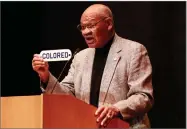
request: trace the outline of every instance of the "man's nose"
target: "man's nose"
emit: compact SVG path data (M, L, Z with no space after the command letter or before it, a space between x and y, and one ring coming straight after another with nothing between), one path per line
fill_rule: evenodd
M91 31L91 30L86 27L83 31L82 29L82 34L85 35L89 34Z

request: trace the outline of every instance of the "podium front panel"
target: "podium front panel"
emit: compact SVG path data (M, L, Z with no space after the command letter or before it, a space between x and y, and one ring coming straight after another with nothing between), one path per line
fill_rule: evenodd
M1 97L1 128L42 128L42 115L43 117L42 110L42 100L43 100L41 95L38 95L34 96L19 96L5 97Z
M73 96L67 95L51 95L47 94L43 96L43 103L44 107L43 112L43 127L46 128L99 128L99 123L96 122L95 112L97 108L86 103L78 99ZM112 120L111 121L107 127L110 128L128 128L129 126L129 124L128 123L123 121L118 118L116 118Z
M90 105L89 105L82 101L75 98L75 97L68 95L44 95L44 101L43 99L44 104L43 121L44 122L43 125L44 128L97 128L98 126L97 122L96 124L96 119L94 115L96 108Z

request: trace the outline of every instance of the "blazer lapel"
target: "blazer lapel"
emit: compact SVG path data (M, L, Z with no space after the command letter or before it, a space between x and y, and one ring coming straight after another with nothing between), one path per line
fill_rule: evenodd
M120 50L121 52L120 42L116 41L118 40L118 36L116 35L115 34L114 40L109 51L108 58L107 56L106 64L104 69L101 83L100 92L99 100L100 102L104 102L106 98L107 93L110 86L110 84L114 75L115 70L119 61L120 61L121 56L119 54Z

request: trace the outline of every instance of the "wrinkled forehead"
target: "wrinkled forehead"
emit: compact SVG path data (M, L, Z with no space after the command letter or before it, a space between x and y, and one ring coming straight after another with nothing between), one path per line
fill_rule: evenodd
M93 12L91 13L85 13L81 16L80 23L83 24L87 24L96 22L99 18L99 15L97 13Z

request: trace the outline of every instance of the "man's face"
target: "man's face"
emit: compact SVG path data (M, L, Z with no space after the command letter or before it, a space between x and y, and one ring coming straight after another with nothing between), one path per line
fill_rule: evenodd
M81 23L82 29L81 31L86 43L87 43L88 47L93 48L102 48L107 42L109 38L108 33L108 27L106 23L105 22L106 18L100 18L93 16L83 15L81 18Z

